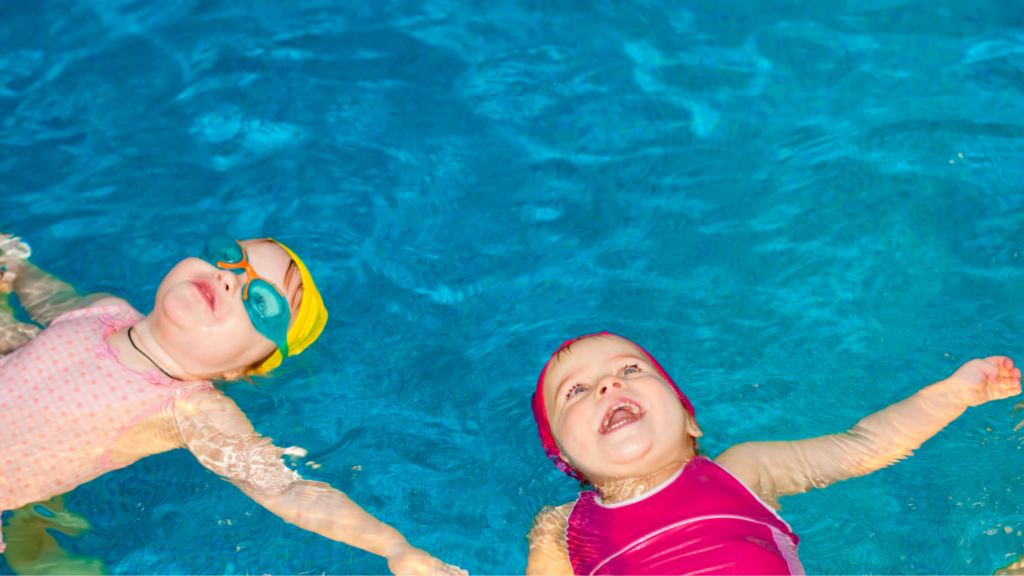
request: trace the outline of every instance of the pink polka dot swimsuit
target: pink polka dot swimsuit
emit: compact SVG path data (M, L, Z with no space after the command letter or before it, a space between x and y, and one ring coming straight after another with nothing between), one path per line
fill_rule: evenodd
M58 317L51 325L23 347L0 359L0 456L0 511L9 510L61 494L111 469L125 466L130 463L113 464L110 455L116 443L135 425L173 403L177 397L213 388L207 381L184 382L171 379L156 371L137 373L117 363L118 350L107 345L105 336L139 321L143 316L126 304L76 310Z

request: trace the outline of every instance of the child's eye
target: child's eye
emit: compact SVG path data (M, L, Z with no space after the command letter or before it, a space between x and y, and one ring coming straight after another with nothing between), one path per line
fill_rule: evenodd
M566 396L566 399L571 398L577 394L577 391L585 391L587 388L583 385L577 383L570 389Z
M637 366L639 365L631 365L633 366L628 366L622 371L623 376L628 375L634 372L638 373L643 371Z

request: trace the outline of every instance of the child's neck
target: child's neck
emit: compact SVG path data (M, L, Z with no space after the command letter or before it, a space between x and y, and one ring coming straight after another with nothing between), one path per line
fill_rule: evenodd
M594 483L594 487L600 492L604 504L611 504L637 497L664 483L670 478L693 457L692 453L689 459L674 461L652 473L637 477L618 478Z
M108 336L107 342L119 349L118 362L130 369L140 372L156 369L160 371L165 371L170 377L185 380L193 379L188 377L186 373L160 345L153 335L151 326L147 321L147 316L131 327L133 333L129 335L129 329L123 329Z

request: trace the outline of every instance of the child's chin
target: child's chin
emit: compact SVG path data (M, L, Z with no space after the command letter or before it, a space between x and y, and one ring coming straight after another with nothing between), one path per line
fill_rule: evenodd
M184 331L202 330L203 325L208 321L209 314L194 301L189 294L183 294L171 291L162 298L157 307L163 317Z
M644 460L650 453L652 447L650 443L632 443L628 446L616 447L616 449L602 451L602 460L612 466L627 466L635 464Z

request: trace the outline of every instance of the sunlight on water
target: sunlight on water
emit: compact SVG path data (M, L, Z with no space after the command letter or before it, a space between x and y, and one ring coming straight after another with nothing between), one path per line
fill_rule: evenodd
M844 430L863 416L946 376L970 357L1021 353L1021 245L1015 238L1024 218L1023 4L996 2L833 1L815 5L761 0L714 2L423 2L46 0L0 5L0 230L28 238L35 262L87 291L111 291L148 312L161 276L180 258L198 254L209 232L273 236L294 247L312 269L332 312L324 338L270 381L227 388L260 432L284 446L301 445L320 469L296 462L305 477L331 483L426 550L479 574L523 572L529 523L541 506L571 501L578 487L552 467L540 449L527 400L543 362L559 342L582 333L611 329L637 340L658 358L695 403L711 454L746 440L792 439ZM972 409L907 461L871 476L781 501L809 573L988 573L1024 552L1020 418L1009 399ZM101 558L115 573L383 573L384 560L287 525L202 467L185 451L173 451L106 475L67 495L66 503L94 527L83 538L57 537L73 553Z

